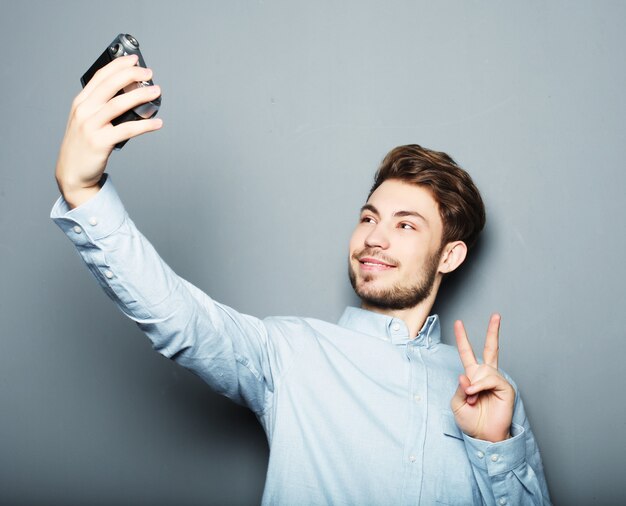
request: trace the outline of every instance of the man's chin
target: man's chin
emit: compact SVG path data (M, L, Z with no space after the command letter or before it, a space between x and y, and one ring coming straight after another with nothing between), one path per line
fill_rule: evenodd
M432 281L424 285L411 287L405 286L398 286L388 282L383 283L378 280L373 280L368 282L364 279L360 279L352 285L356 294L361 300L364 307L386 310L402 310L411 308L416 306L428 298L434 286Z
M373 281L368 282L364 281L356 285L355 291L356 295L364 301L376 301L385 300L389 295L389 290L386 290L384 286L376 286L380 284Z
M354 292L364 303L379 307L385 306L389 299L397 288L390 276L385 276L386 272L364 273L357 273L353 270L349 270L350 279Z

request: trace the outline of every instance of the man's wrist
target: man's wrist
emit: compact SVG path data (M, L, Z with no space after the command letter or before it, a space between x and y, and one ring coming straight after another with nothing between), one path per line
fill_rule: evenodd
M82 188L71 190L61 190L63 197L68 204L70 209L74 209L95 196L100 190L100 184L92 187Z
M474 439L482 441L489 443L498 443L510 439L512 436L510 432L508 432L504 435L500 436L493 436L478 434L471 435L473 434L463 433Z
M76 185L64 180L57 179L57 183L59 190L70 207L70 209L74 209L90 199L98 193L102 186L104 181L102 177L95 185L87 186Z

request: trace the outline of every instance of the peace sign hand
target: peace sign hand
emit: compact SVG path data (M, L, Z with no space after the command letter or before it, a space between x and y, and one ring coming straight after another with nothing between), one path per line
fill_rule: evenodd
M456 321L454 327L459 354L466 373L459 376L459 386L451 401L451 406L457 424L464 433L475 438L492 442L498 442L509 438L515 398L515 391L511 385L498 370L498 337L500 322L500 315L492 314L489 324L483 354L483 364L478 364L461 320Z

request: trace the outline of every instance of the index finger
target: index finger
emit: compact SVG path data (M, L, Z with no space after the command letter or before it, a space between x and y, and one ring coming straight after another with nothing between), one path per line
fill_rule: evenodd
M126 67L134 66L138 61L138 56L134 54L123 56L115 59L99 69L84 87L77 97L77 101L82 101L101 83L114 73Z
M499 314L495 313L491 316L487 332L483 354L483 359L485 363L497 369L498 367L499 339L499 330L501 318Z
M463 365L466 370L471 366L478 364L473 351L473 350L469 341L463 324L461 320L457 320L454 325L457 347Z

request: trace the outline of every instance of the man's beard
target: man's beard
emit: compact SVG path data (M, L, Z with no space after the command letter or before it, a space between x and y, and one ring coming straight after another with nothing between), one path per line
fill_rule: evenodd
M357 285L356 274L351 262L349 260L349 276L351 284L356 294L361 298L362 302L371 307L386 310L402 310L414 307L426 299L431 293L435 282L442 248L427 259L421 279L412 286L404 286L400 283L385 289L371 290L366 289L367 282L375 279L371 274L365 274L362 278L361 286ZM378 257L381 255L372 254L366 249L352 256L356 259L366 256ZM398 269L400 264L394 263Z

